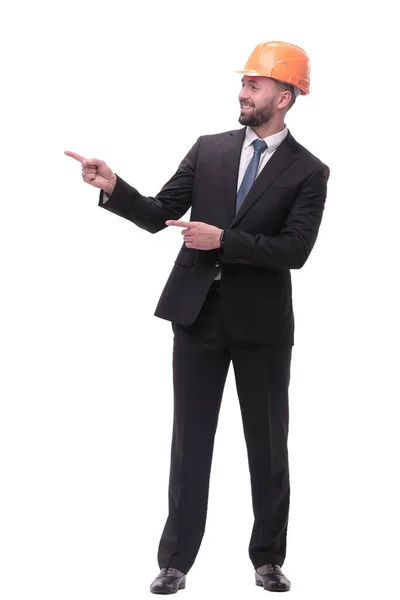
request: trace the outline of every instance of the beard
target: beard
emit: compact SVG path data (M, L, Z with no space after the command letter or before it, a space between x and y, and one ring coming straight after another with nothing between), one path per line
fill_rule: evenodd
M272 102L270 102L262 107L256 108L253 104L253 110L246 114L241 114L239 118L239 124L252 127L259 127L265 124L270 121L273 116Z

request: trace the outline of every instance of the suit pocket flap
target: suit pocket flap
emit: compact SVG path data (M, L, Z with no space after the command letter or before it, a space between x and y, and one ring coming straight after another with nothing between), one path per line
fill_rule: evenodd
M175 261L175 264L186 266L190 266L194 264L195 251L189 249L183 248L179 253Z

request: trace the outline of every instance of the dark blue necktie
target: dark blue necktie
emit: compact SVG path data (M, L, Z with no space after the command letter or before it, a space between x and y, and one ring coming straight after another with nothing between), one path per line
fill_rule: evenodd
M266 150L268 146L264 140L257 139L252 142L254 150L253 155L247 168L242 182L237 195L236 211L237 213L240 207L251 188L256 178L262 152Z

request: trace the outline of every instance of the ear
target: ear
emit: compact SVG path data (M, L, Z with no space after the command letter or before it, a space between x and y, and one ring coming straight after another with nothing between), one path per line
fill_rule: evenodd
M286 90L279 93L279 95L278 106L277 104L278 109L283 109L287 107L290 103L292 98L292 94L290 91Z

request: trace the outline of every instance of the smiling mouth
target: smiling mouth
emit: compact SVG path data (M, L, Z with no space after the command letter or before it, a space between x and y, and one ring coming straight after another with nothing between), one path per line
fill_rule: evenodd
M241 103L241 109L243 110L250 109L254 108L254 107L250 105L244 104Z

